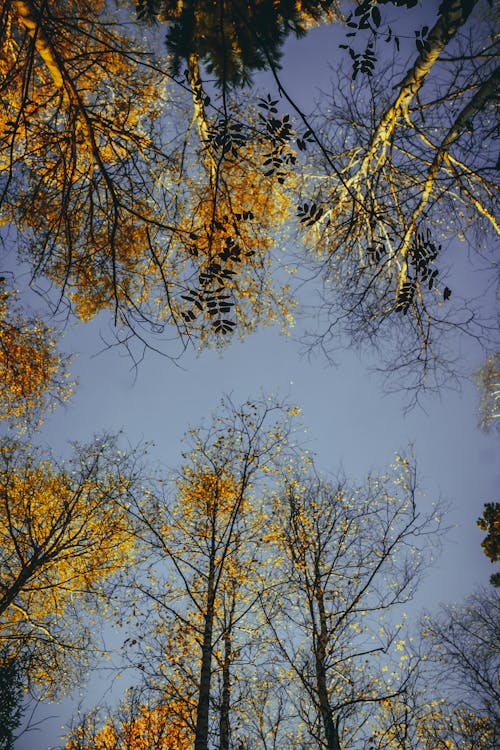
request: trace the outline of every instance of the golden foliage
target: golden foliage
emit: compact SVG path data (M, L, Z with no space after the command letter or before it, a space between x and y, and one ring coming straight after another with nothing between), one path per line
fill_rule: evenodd
M188 727L187 702L168 698L156 705L151 706L141 703L136 704L132 696L131 700L123 702L118 716L110 718L101 728L95 727L94 716L87 717L86 721L71 730L65 746L67 750L152 750L191 750L193 743L192 730Z
M180 493L180 505L185 515L198 521L203 517L212 519L218 515L231 513L240 495L240 491L233 477L227 472L221 473L208 473L202 472L198 474L191 472L178 481L178 485Z
M0 608L0 640L20 654L27 648L35 653L30 678L36 683L57 687L56 683L61 677L61 656L84 649L87 636L82 632L83 618L73 618L73 608L90 594L99 596L106 579L130 560L133 544L128 530L125 500L133 481L127 465L128 457L117 454L112 444L103 440L79 449L67 467L59 467L51 460L41 460L38 450L29 445L5 439L0 446L0 577L1 585ZM71 628L66 627L67 619L73 623Z
M292 304L287 289L273 289L271 247L287 213L288 199L276 178L264 175L265 145L249 136L233 154L211 155L207 169L207 127L216 125L198 104L193 107L198 129L183 124L178 112L186 112L186 94L182 87L166 86L160 64L147 53L152 64L145 65L139 40L124 37L106 2L90 3L85 0L55 1L40 7L36 2L8 2L0 18L3 40L0 55L0 174L5 181L2 223L12 223L19 231L20 248L39 276L43 274L60 287L77 316L86 322L102 310L112 311L117 326L158 334L173 324L181 335L201 339L201 343L220 343L227 328L214 326L213 310L208 305L199 320L186 324L186 304L180 299L231 247L240 246L238 263L233 254L221 263L228 274L224 282L241 336L253 330L258 323L280 320L284 327L290 325ZM246 123L247 115L239 113L248 130L255 131L255 123Z
M494 738L494 727L491 719L476 714L472 711L464 708L455 708L450 711L442 701L436 706L432 707L420 717L417 723L417 738L425 750L435 750L439 748L446 750L492 750L495 745Z
M47 326L38 317L25 319L15 304L15 292L0 290L0 419L7 419L19 426L26 423L33 425L38 424L45 409L53 407L56 402L63 402L71 395L72 387L67 369L68 360L56 350L56 337L53 329Z
M234 316L240 336L248 335L259 324L269 324L278 320L285 331L293 324L292 312L294 304L287 285L274 290L272 249L290 212L290 202L285 189L274 176L266 176L262 165L268 156L265 144L253 139L239 146L236 154L217 155L213 162L205 157L205 170L183 180L186 200L175 246L181 258L189 259L199 275L219 266L222 271L231 275L223 282L234 309ZM214 336L210 326L210 317L213 313L208 307L196 323L189 323L190 331L200 326L201 342L213 343ZM215 279L214 289L221 285Z
M4 220L19 227L29 261L58 285L67 289L79 317L86 321L102 309L137 303L143 292L149 245L146 227L156 205L147 197L164 165L165 157L152 147L151 133L162 103L160 77L144 71L131 50L132 40L119 33L119 25L106 15L109 10L106 2L90 3L85 0L55 1L50 3L14 2L5 4L2 16L3 45L0 54L0 169L6 184L3 203ZM159 280L154 275L148 289Z

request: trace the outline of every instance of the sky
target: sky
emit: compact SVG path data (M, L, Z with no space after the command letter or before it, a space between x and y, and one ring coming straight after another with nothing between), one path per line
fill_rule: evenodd
M423 490L422 509L441 498L449 504L443 550L421 587L414 610L435 608L441 602L458 602L482 584L486 586L493 567L479 546L484 535L475 524L485 502L495 499L499 484L498 439L478 430L478 395L472 379L464 381L462 391L446 390L406 414L404 397L398 394L384 395L382 380L368 369L368 359L351 350L339 354L335 368L320 358L301 355L299 323L288 338L271 329L262 330L241 342L235 341L224 351L187 352L177 367L167 358L149 353L136 371L123 351L115 348L102 352L101 331L107 331L107 322L102 318L85 325L69 325L60 348L77 354L72 369L79 386L69 404L48 416L38 440L50 446L55 454L64 454L69 440L87 441L100 432L122 430L131 446L143 441L153 441L152 458L171 470L179 463L182 436L189 426L195 426L216 407L223 394L230 394L236 403L261 394L282 396L301 408L302 441L315 456L318 468L328 476L342 469L350 481L360 483L369 471L384 471L397 451L413 445ZM287 44L282 78L301 96L300 102L310 106L314 87L328 89L328 67L339 57L338 38L330 28L312 32L306 40ZM105 678L97 677L90 688L82 684L79 694L59 705L38 707L36 717L43 720L38 731L20 738L16 750L57 746L63 722L68 720L81 695L90 706L108 690ZM467 342L461 352L463 369L471 374L481 364L482 352Z

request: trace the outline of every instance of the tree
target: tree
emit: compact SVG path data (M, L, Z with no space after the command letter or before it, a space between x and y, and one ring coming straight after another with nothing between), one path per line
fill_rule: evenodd
M171 66L175 76L179 74L181 65L194 57L205 65L208 72L215 75L216 83L222 87L248 84L254 71L268 68L270 63L278 65L284 40L291 33L301 37L311 25L340 17L333 0L295 2L288 0L273 2L269 0L259 0L249 3L220 1L216 3L187 0L180 2L169 0L140 0L137 4L138 17L142 20L151 20L157 17L168 24L167 47L172 56Z
M0 292L0 392L1 396L0 419L5 419L22 430L28 425L33 427L39 424L47 408L51 408L58 402L66 401L72 391L72 384L69 380L68 367L69 359L57 351L55 333L53 328L47 326L40 318L32 317L24 318L20 309L16 302L16 293L3 287Z
M457 707L452 698L431 698L428 679L422 674L412 690L401 695L381 702L379 721L373 728L369 743L370 750L447 750L494 750L495 745L494 736L490 722L484 717L472 711Z
M440 737L436 747L449 747L448 705L453 713L454 735L468 727L475 738L490 736L483 714L429 694L422 651L403 625L402 606L410 600L427 563L441 523L436 507L426 516L416 510L416 466L402 455L386 475L370 477L362 487L349 489L344 479L335 485L317 479L308 456L299 458L287 437L289 419L281 406L268 401L236 407L228 400L208 424L189 432L189 444L173 486L159 477L162 493L155 482L130 504L142 564L122 580L132 600L122 606L128 632L123 646L142 677L137 691L127 694L120 709L104 716L93 713L70 731L69 746L75 750L123 748L134 742L157 742L157 747L218 747L222 750L290 747L296 750L322 748L404 750L412 747L430 750L429 737ZM492 748L477 741L481 750Z
M239 408L226 398L209 424L189 432L190 450L183 453L183 464L175 482L175 499L169 502L168 494L151 492L135 509L138 536L144 540L149 576L140 573L131 585L137 611L148 612L137 636L129 641L140 650L135 659L160 697L169 696L184 705L184 716L195 750L207 750L213 736L217 736L221 750L229 750L235 674L244 661L253 626L253 612L262 584L259 572L264 552L258 545L263 518L258 494L265 484L265 478L276 470L278 458L285 454L289 429L287 408L270 400L246 403Z
M67 307L85 322L104 310L111 310L118 339L133 349L134 340L146 346L161 335L186 343L191 339L220 344L237 323L242 335L266 320L291 318L285 292L272 288L270 251L277 216L284 216L280 176L262 162L275 157L268 138L257 137L252 117L243 129L226 94L212 104L202 85L197 56L190 57L188 82L174 81L155 56L146 51L137 40L124 37L106 2L89 3L84 0L44 2L10 2L4 5L1 20L5 44L2 51L3 88L10 91L2 100L0 119L5 125L0 145L0 200L6 223L16 228L20 255L33 266L33 284L47 277L59 291L51 305ZM236 321L226 314L233 308Z
M485 747L493 749L498 743L500 723L500 696L498 682L499 661L498 646L500 639L500 598L495 589L480 589L477 593L470 595L462 606L444 606L436 616L426 615L422 621L423 635L427 643L429 656L443 686L447 686L451 699L463 717L476 716L482 724L485 737Z
M217 3L218 15L209 3L140 2L139 15L164 14L175 65L186 64L186 78L175 79L138 39L126 37L106 2L10 1L2 8L2 87L10 93L2 99L3 138L0 142L1 198L6 223L16 228L21 254L33 267L34 282L48 276L60 293L53 305L67 305L84 321L104 310L111 311L117 338L138 356L134 346L155 346L158 339L222 346L236 330L241 336L275 319L289 325L293 305L286 285L276 288L272 279L279 226L290 227L292 190L296 190L297 216L308 249L299 264L327 278L315 343L328 352L338 327L355 343L371 342L383 349L388 370L417 398L420 388L437 388L455 374L451 353L453 332L465 332L485 342L488 330L444 273L443 235L498 232L495 211L498 194L486 145L493 135L489 117L498 78L486 19L472 20L473 0L445 0L435 25L416 34L417 57L389 100L396 72L389 71L379 90L372 77L356 101L350 94L326 116L311 122L296 104L300 128L280 108L279 95L294 104L279 80L277 62L285 35L338 16L332 2ZM275 75L279 93L249 104L248 92L233 86L264 65ZM381 2L360 3L350 27L378 32ZM351 49L357 74L374 72L374 60ZM220 88L214 91L206 65L212 69ZM473 39L464 42L464 33L474 24ZM338 82L338 100L346 89Z
M363 741L364 728L380 706L408 690L414 675L399 628L383 616L411 598L426 557L424 548L433 536L436 511L427 519L416 513L414 467L402 456L392 476L372 478L364 489L349 491L342 485L335 488L313 481L296 480L294 464L278 450L277 476L290 477L279 493L256 482L259 472L275 477L273 452L283 443L283 428L261 432L262 447L256 450L257 428L263 421L251 408L217 417L214 425L192 434L194 448L177 481L180 501L170 506L165 497L151 497L138 511L139 531L151 549L149 582L140 573L132 586L146 597L144 605L135 597L134 610L145 613L148 599L157 612L137 616L138 635L129 639L132 658L160 697L167 695L189 708L183 718L193 734L192 746L206 748L209 740L224 749L234 746L250 747L309 746L339 747ZM298 731L298 721L306 722L307 730ZM285 679L288 687L282 694L278 687Z
M298 212L310 250L313 269L325 277L319 332L311 337L310 344L328 352L342 331L350 342L380 344L388 371L402 387L416 394L422 388L436 389L455 372L450 353L453 331L463 331L484 341L491 335L473 312L469 298L459 301L452 274L443 275L446 264L453 269L454 258L447 259L445 243L454 235L475 244L498 235L498 187L492 177L495 167L493 152L486 147L493 135L492 107L500 79L491 36L492 20L473 12L476 3L468 0L447 0L440 5L436 23L416 34L417 53L403 77L393 64L376 78L365 78L363 88L344 79L335 84L334 103L315 127L319 155L309 176L306 172Z
M500 423L497 421L500 417L500 352L496 352L485 360L482 366L476 371L475 375L480 395L480 426L486 432L500 429Z
M138 456L133 453L120 453L113 437L104 437L89 445L75 445L73 457L65 464L58 464L31 445L4 438L0 448L1 473L0 478L0 642L12 657L27 656L30 683L51 693L67 688L75 679L91 640L83 605L91 611L102 598L106 581L131 558L133 545L127 524L126 502L138 479Z
M150 291L164 285L161 262L153 256L157 241L165 244L166 191L160 187L168 174L168 155L154 127L162 106L161 95L162 75L141 63L141 50L120 32L120 24L110 18L106 1L91 3L86 0L10 2L3 3L0 19L2 34L1 73L0 203L4 217L1 222L16 227L21 256L32 264L34 280L47 277L60 288L60 299L53 303L71 305L82 320L88 320L101 310L112 309L116 323L129 328L152 325L145 306L140 306Z
M482 531L487 532L487 535L481 545L486 556L494 563L500 561L500 503L494 502L485 504L482 516L477 520L477 524ZM500 573L494 573L490 578L490 582L496 586L500 586Z
M23 711L23 673L20 658L12 657L4 652L0 656L0 750L13 750L15 737L14 733L21 722Z
M282 583L268 596L264 593L261 599L269 628L274 636L276 656L284 665L302 727L304 739L318 747L336 750L346 747L364 747L380 712L388 702L400 699L410 687L414 668L395 619L401 606L412 598L424 567L428 562L429 545L437 529L438 514L420 515L416 505L416 468L405 456L398 456L392 472L380 477L370 477L363 487L348 489L343 481L335 485L322 482L315 477L305 481L298 477L286 481L274 504L267 537L274 559L274 571Z

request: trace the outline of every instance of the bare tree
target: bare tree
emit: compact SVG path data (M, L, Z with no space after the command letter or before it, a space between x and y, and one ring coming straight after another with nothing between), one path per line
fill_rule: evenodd
M430 653L440 673L450 684L452 690L464 706L486 715L495 727L497 734L500 728L500 692L498 683L500 631L500 596L494 588L482 589L468 597L463 605L451 606L443 606L437 615L426 615L422 621L423 634L428 641Z

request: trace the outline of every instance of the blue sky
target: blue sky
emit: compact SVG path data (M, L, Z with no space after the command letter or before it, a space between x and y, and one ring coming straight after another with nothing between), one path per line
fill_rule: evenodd
M218 403L222 394L231 394L235 403L264 392L286 397L302 409L303 439L305 446L316 455L318 468L328 474L342 468L349 479L359 483L370 470L385 470L395 452L413 444L425 497L421 500L423 508L441 497L450 503L447 534L441 556L427 577L418 598L418 605L432 608L440 602L458 601L481 584L486 584L493 567L480 550L482 535L475 523L485 502L495 499L499 483L498 440L477 430L478 395L472 381L465 381L461 392L444 390L440 397L424 401L424 407L404 414L404 398L397 394L384 397L381 379L368 371L367 358L348 351L339 355L337 367L327 366L323 359L300 357L300 347L293 333L288 339L271 329L264 330L241 342L234 341L225 352L186 353L178 368L165 358L149 353L136 372L122 350L112 349L98 354L102 347L99 327L108 325L101 320L69 328L61 346L67 352L78 352L72 369L80 384L71 402L48 417L39 439L62 455L69 440L87 441L97 432L122 430L132 446L144 440L155 443L151 458L172 469L180 461L181 437L189 425L197 425ZM312 33L307 40L287 45L283 77L301 97L303 105L310 105L313 88L310 83L328 89L328 63L339 59L338 35L326 28ZM24 736L17 745L19 750L58 744L61 723L71 715L71 701L65 701L61 707L40 707L39 717L61 713L57 718L45 720L38 734ZM482 351L467 342L461 352L463 370L470 373L481 363ZM90 705L101 697L95 682L90 696L83 685L81 691Z

